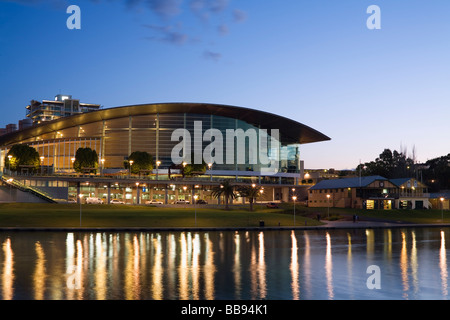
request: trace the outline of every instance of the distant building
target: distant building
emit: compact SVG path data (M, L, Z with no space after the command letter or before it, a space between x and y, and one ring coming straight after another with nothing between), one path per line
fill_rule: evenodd
M33 124L32 120L28 118L26 119L19 120L19 130L21 130L31 127Z
M15 131L17 131L17 125L15 124L7 124L5 130L6 128L5 132L6 134L11 133Z
M308 190L308 206L313 207L328 207L375 209L391 209L398 208L421 209L430 207L429 198L426 186L413 178L399 179L394 179L390 180L380 176L370 176L366 177L359 177L339 179L323 180L319 182Z
M63 95L59 94L55 96L55 100L43 100L42 102L34 100L26 107L27 111L26 116L31 119L33 124L38 124L47 121L55 120L60 118L82 113L100 110L100 105L96 104L80 103L80 101L76 99L73 99L71 95Z

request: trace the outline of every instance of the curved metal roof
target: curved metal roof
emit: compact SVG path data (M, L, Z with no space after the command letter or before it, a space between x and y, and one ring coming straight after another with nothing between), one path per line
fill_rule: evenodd
M238 119L254 125L263 129L279 129L281 137L290 139L294 143L298 143L302 144L330 140L330 138L318 131L296 121L270 113L253 109L241 107L225 105L202 103L158 103L156 104L146 104L126 106L109 108L75 115L46 122L15 132L0 136L0 145L8 145L17 143L43 134L50 133L72 127L99 121L125 117L161 113L183 113L215 115Z

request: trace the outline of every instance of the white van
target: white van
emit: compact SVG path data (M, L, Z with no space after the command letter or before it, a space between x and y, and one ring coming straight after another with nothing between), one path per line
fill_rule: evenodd
M102 199L95 197L89 197L87 198L86 199L86 204L101 204L103 203Z

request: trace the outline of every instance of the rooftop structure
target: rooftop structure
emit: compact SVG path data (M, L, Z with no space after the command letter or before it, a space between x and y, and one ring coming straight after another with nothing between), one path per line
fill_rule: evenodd
M100 105L96 104L80 103L80 101L76 99L73 99L71 95L65 95L57 94L54 100L43 100L42 102L34 100L26 107L27 111L26 117L32 120L33 124L38 124L47 121L55 120L64 117L71 116L76 114L88 112L95 111L100 109Z

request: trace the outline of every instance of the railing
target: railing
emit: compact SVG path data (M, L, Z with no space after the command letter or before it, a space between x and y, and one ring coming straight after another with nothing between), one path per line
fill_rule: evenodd
M32 186L27 186L17 181L12 178L8 178L3 175L2 174L1 180L8 185L24 192L28 192L48 202L53 203L57 203L57 201L53 199L50 195L36 188L30 187Z

